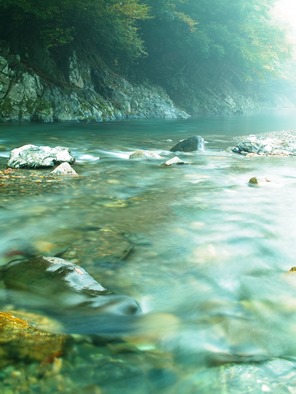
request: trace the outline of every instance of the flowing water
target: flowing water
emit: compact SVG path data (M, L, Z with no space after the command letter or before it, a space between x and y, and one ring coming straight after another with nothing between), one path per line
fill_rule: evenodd
M74 166L80 177L56 181L46 176L47 170L33 171L30 187L21 177L25 170L19 170L10 185L1 188L0 252L3 265L5 253L16 239L35 245L50 245L48 255L75 244L80 251L73 260L90 272L100 283L117 293L129 295L139 301L144 315L127 320L115 319L101 324L91 320L84 326L77 316L75 323L86 334L108 334L118 336L117 341L96 344L82 337L71 354L66 355L57 374L36 374L30 365L18 367L29 392L43 393L185 393L296 393L296 274L288 271L295 265L296 221L296 157L243 157L230 152L226 147L233 146L233 136L281 130L296 130L296 114L282 114L166 121L154 120L117 122L98 124L0 124L1 165L3 170L11 149L27 143L55 146L68 146L78 160ZM191 165L163 167L162 162L173 156L168 150L181 139L200 134L206 141L206 151L177 155ZM124 259L99 256L100 240L97 236L102 229L112 233L109 249ZM128 160L129 154L138 148L157 151L165 160ZM4 380L1 393L27 392L21 385L10 380L6 369L0 374ZM270 180L259 187L249 187L248 180L254 176ZM125 252L127 243L133 246Z

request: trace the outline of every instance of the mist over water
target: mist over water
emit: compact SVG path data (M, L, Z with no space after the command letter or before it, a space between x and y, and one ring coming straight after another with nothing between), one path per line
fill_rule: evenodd
M67 331L74 327L82 333L119 335L141 349L140 365L155 371L154 362L144 345L159 351L159 359L169 357L175 378L169 384L166 379L152 374L150 381L154 392L178 393L205 392L213 392L222 386L221 373L226 380L228 392L257 392L265 383L280 393L285 378L295 366L296 346L295 334L296 314L296 275L289 269L295 265L296 215L295 193L296 189L295 158L255 157L250 158L239 156L224 150L233 144L232 137L260 132L293 129L296 118L292 113L244 117L197 119L170 121L134 121L102 124L0 125L3 153L2 170L9 150L25 143L69 146L77 157L75 169L82 177L46 183L40 188L32 175L32 189L22 195L1 189L0 251L2 265L7 261L7 251L29 244L38 248L43 243L51 243L47 254L58 253L64 248L81 242L80 264L104 286L118 293L134 297L142 306L143 316L125 319L88 316L87 324L76 316L69 316ZM123 261L115 263L98 261L92 241L98 228L116 229L133 243L133 250ZM199 134L206 139L206 151L177 155L192 165L164 168L159 165L173 155L168 150L181 139ZM164 161L149 161L127 160L128 154L137 149L155 150L164 157ZM135 382L130 392L149 392L151 386L140 385L135 377L128 376L129 383ZM108 392L120 393L127 381L115 378ZM261 187L249 187L248 180L253 176L270 179ZM237 363L242 372L236 381L230 377L232 365L226 363ZM140 361L120 354L121 359L135 369ZM80 385L94 383L82 369ZM263 379L261 383L247 379L250 371ZM221 372L219 365L229 365L229 372ZM45 176L50 171L38 170L38 175ZM284 360L275 368L273 363L279 358ZM283 373L281 380L275 373L281 369ZM261 362L256 367L251 361ZM296 378L293 371L290 381Z

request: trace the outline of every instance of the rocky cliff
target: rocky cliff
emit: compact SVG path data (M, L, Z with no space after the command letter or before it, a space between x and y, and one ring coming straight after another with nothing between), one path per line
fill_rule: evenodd
M28 61L25 57L10 52L8 46L0 45L0 121L40 121L44 122L63 121L99 121L129 118L169 118L188 117L187 113L177 108L164 90L159 87L149 85L145 86L131 83L124 78L111 71L106 65L99 61L91 64L80 58L74 52L69 55L66 67L60 71L60 79L57 73L54 78Z
M0 121L39 121L43 122L66 121L92 121L96 122L132 118L186 118L190 115L218 115L241 114L264 108L288 107L295 106L296 97L291 101L286 97L291 97L291 93L285 91L282 86L278 86L263 90L258 86L248 94L234 86L231 82L226 80L214 86L211 81L197 89L189 87L170 92L170 97L163 88L149 83L133 83L126 78L122 77L122 72L112 70L98 57L79 55L74 51L63 54L63 61L54 59L49 52L37 50L38 55L34 58L24 52L20 55L11 51L6 43L1 41L0 46ZM178 108L183 107L185 111Z

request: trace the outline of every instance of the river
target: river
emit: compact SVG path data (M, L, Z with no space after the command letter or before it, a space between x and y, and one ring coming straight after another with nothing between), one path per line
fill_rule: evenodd
M50 184L44 188L36 187L32 177L32 191L22 191L19 185L1 189L0 255L4 255L10 243L17 238L36 245L51 245L52 254L64 246L76 245L79 252L74 259L93 275L100 283L118 293L128 295L138 300L144 315L121 326L120 318L110 322L109 333L120 332L120 340L105 344L96 344L80 339L71 354L66 355L57 374L42 375L35 373L33 367L25 364L16 367L28 389L9 377L10 369L1 370L0 392L77 393L111 394L128 393L166 393L170 394L213 393L296 393L296 274L288 271L295 265L296 221L296 157L244 157L230 152L227 147L232 146L234 136L281 130L296 130L296 113L283 113L230 117L200 118L184 120L139 120L93 124L64 123L52 124L0 124L0 157L3 170L10 150L27 143L69 147L77 159L74 168L81 177ZM155 150L166 159L173 156L168 150L181 139L200 134L206 141L206 151L178 155L191 165L164 167L157 161L128 160L129 154L137 149ZM112 258L98 258L99 239L96 231L103 229L112 233L110 248L121 254L127 240L132 247L123 260ZM254 176L269 179L262 187L250 187L248 180ZM91 333L100 332L100 327L90 327Z

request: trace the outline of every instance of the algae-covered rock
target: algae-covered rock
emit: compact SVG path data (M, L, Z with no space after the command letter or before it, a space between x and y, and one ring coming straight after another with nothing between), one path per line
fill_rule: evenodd
M254 177L250 178L248 183L251 185L258 185L259 182L258 181L257 177Z
M23 312L12 312L6 311L0 313L0 367L14 362L17 360L42 361L51 361L56 357L63 355L70 341L68 335L54 334L46 331L47 324L50 329L52 324L49 319L47 320L43 317L36 314L27 314ZM44 329L39 328L37 324L41 324Z
M249 179L248 184L250 186L262 186L270 183L271 181L270 179L265 177L259 178L255 176L254 176Z

